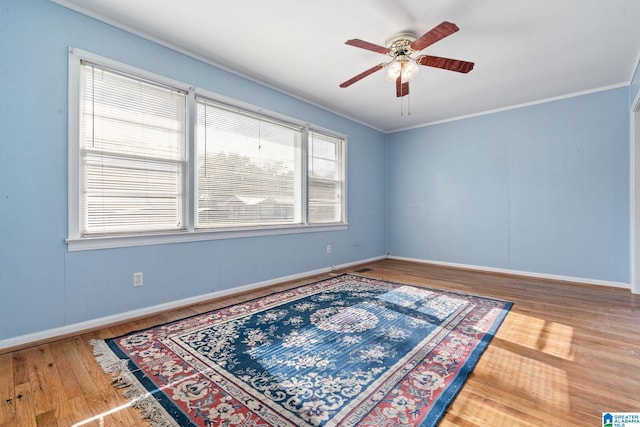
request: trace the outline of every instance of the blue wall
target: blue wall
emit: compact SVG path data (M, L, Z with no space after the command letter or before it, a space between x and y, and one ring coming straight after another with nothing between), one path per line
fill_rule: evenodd
M0 122L2 126L2 142L0 148L0 203L2 244L0 248L0 340L230 288L384 255L386 251L385 230L385 135L305 103L220 70L151 42L43 0L3 0L0 12ZM348 230L78 252L68 252L64 240L67 236L67 74L69 45L231 97L348 135ZM132 273L144 271L145 286L132 288ZM332 254L326 254L326 244L332 244Z
M388 137L388 251L395 256L624 283L629 283L629 129L628 88L619 88L547 103L396 133Z

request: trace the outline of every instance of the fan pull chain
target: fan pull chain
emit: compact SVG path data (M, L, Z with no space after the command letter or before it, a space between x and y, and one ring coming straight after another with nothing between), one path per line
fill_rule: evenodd
M410 108L410 94L408 95L406 95L407 101L407 115L409 116L411 115ZM402 97L400 98L401 116L404 116L404 103L403 101L404 97Z

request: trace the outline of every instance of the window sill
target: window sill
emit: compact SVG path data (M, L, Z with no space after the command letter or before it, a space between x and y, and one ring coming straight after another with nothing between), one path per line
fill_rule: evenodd
M204 241L265 236L319 232L346 230L349 224L344 223L337 223L338 224L315 225L246 229L236 229L230 228L213 231L209 230L177 233L149 234L122 236L93 237L81 238L68 238L66 241L69 252L141 246Z

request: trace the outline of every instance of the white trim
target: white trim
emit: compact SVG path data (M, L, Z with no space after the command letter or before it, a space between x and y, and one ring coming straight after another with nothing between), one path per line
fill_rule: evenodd
M637 217L640 213L640 195L636 193L640 190L637 185L640 178L640 160L635 157L640 155L640 91L633 102L630 114L630 196L630 269L631 291L635 294L640 294L640 258L640 239L638 236L640 224Z
M523 108L576 97L596 93L630 86L630 81L616 84L567 94L528 102L475 113L467 115L450 118L399 129L387 132L389 134L441 124L486 115Z
M264 227L254 229L240 228L235 229L231 228L217 231L199 231L175 233L122 236L94 237L88 238L66 239L69 252L77 251L129 247L177 243L183 243L203 241L278 235L333 231L348 230L348 223L320 225L295 225L284 227L274 227L270 228Z
M79 137L80 129L80 70L82 61L94 64L139 78L148 80L189 93L191 88L188 84L151 72L73 47L68 47L68 183L68 235L67 242L73 242L81 239L80 232L80 175L79 159L80 145ZM94 244L99 241L88 237L88 240L94 240ZM184 190L189 191L189 183ZM186 138L190 137L188 128ZM188 115L185 120L191 120ZM189 192L184 196L189 198Z
M74 58L76 66L79 71L80 61L83 60L96 65L111 69L116 72L120 73L129 74L138 78L149 80L157 84L160 84L187 92L194 89L189 84L179 80L173 79L169 77L134 66L75 47L69 47L69 56Z
M507 269L495 268L482 266L448 262L393 256L389 255L388 258L398 260L415 262L425 264L429 264L480 271L495 273L507 274L560 281L570 282L580 284L598 285L603 286L618 288L630 289L630 284L621 282L608 281L568 276L549 274Z
M637 73L640 72L640 52L639 52L636 57L635 65L633 67L629 81L629 83L630 85L633 81Z
M248 292L289 281L298 280L317 275L329 273L335 270L347 268L384 259L386 256L375 257L314 270L241 286L165 303L94 319L11 338L0 340L0 350L27 345L39 342L52 340L73 334L79 334L111 325L128 321L138 318L154 315L171 310L193 305L235 294Z
M69 236L79 237L79 233L74 230L79 230L80 215L79 198L79 149L80 145L79 128L80 124L79 120L80 102L80 58L72 48L69 48L68 55L68 161L68 175L67 179L68 199L68 230Z
M196 182L197 180L195 171L197 155L196 156L195 135L196 111L196 97L195 88L192 87L187 93L187 102L186 145L186 160L185 201L183 208L183 216L186 222L186 230L190 233L194 232L195 228L195 209L191 209L192 206L196 206L195 199L196 188L197 188Z
M638 209L636 205L639 201L635 194L636 190L635 178L637 173L635 169L639 166L635 160L637 152L635 145L634 128L634 112L633 107L630 113L629 132L630 130L629 146L629 186L630 208L630 217L629 248L630 254L629 258L630 266L630 277L631 289L633 293L637 293L637 277L638 273L636 265L636 255L637 251L636 244L636 232L638 224L635 219Z
M342 156L341 160L342 164L342 174L341 178L342 182L342 221L347 224L349 220L348 215L348 184L347 180L348 172L348 152L347 148L348 138L344 137L341 144Z

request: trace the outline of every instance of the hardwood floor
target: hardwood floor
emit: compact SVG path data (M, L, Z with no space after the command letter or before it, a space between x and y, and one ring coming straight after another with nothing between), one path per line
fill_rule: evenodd
M601 412L640 412L640 296L632 294L627 290L465 270L393 260L385 260L340 271L347 272L368 268L362 275L405 283L459 291L509 300L516 303L439 426L601 426ZM282 284L249 294L212 301L10 353L0 354L0 426L134 426L146 424L122 396L123 389L115 389L95 361L88 340L94 338L107 338L184 317L329 276L329 274Z

